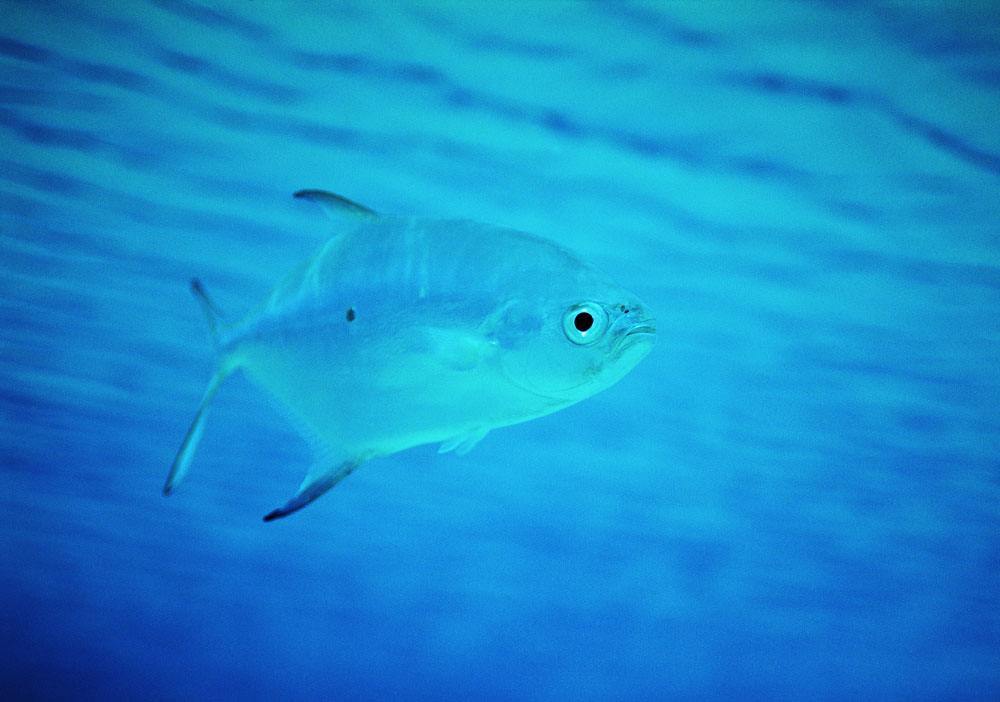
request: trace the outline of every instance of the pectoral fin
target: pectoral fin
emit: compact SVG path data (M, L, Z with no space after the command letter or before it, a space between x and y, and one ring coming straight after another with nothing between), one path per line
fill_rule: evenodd
M480 334L463 330L435 327L429 327L422 330L420 351L426 353L435 365L457 372L469 371L480 365L493 349L488 340Z
M284 517L306 506L332 488L357 468L363 462L359 460L351 460L336 464L325 462L317 464L306 477L296 494L285 505L270 512L263 519L267 522Z

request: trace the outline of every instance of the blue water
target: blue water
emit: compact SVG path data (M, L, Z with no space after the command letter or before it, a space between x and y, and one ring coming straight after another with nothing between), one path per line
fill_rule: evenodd
M7 699L1000 699L1000 92L1000 21L991 2L965 3L495 3L48 2L0 0L0 697ZM468 456L438 455L430 445L369 464L303 512L269 525L259 518L292 494L309 462L308 448L258 390L242 378L222 388L188 482L167 500L159 489L213 367L211 343L186 283L197 274L227 310L245 311L329 235L329 224L290 193L304 187L326 187L385 212L475 219L537 232L572 248L636 292L658 315L656 350L616 387L555 415L492 433Z

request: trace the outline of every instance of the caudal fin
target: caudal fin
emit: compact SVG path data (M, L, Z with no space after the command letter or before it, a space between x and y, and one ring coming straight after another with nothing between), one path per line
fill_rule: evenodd
M199 304L206 318L211 336L214 344L218 347L220 340L221 327L222 327L223 314L209 296L204 286L198 278L193 278L190 283L191 290Z
M203 432L209 408L222 383L236 367L234 363L224 358L220 358L220 366L208 384L193 420L178 451L163 488L163 493L168 496L175 489L188 473L192 459ZM209 297L202 283L197 279L191 279L191 289L205 314L213 341L218 352L221 343L220 339L222 323L222 314Z
M192 459L203 432L209 408L222 383L231 372L230 368L223 367L213 376L206 389L193 420L186 434L175 458L163 488L164 495L169 495L175 489L188 473Z

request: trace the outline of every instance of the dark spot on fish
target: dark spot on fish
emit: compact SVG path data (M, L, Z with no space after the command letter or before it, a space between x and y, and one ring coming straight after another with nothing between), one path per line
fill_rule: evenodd
M346 314L346 319L349 323L356 319L356 315L355 311L353 307L347 309Z

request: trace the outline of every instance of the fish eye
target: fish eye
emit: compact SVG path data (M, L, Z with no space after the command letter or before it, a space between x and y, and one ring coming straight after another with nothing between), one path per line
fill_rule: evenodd
M584 303L571 307L564 316L563 325L564 332L568 339L577 344L584 345L592 343L601 337L607 324L607 317L602 307L592 303Z

